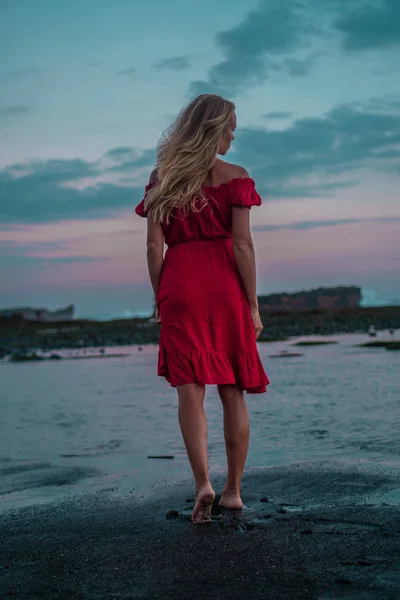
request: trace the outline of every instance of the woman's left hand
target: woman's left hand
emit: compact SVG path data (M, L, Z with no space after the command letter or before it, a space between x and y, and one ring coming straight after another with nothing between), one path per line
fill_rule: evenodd
M155 316L156 322L157 324L161 324L161 320L158 309L156 306L155 312Z

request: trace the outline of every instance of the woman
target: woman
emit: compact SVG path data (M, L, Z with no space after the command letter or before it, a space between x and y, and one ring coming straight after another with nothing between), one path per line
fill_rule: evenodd
M149 273L156 301L156 317L161 326L157 373L177 389L179 404L179 421L196 485L196 499L192 517L193 523L205 523L211 521L211 508L215 495L208 476L207 443L207 423L203 405L206 384L217 384L224 411L224 430L228 467L227 478L219 505L229 509L240 509L243 505L240 495L240 485L249 445L249 419L243 393L263 393L269 381L258 355L256 341L263 328L258 309L256 290L255 259L249 224L249 208L262 204L254 183L244 168L221 161L216 155L226 155L234 138L236 119L234 104L218 96L206 94L197 97L181 112L173 126L159 144L156 169L152 173L143 199L135 209L137 214L147 218L147 258ZM163 258L164 240L168 248Z

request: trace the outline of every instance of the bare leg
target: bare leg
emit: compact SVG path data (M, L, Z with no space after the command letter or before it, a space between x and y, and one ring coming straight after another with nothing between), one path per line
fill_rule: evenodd
M192 383L177 387L179 403L179 422L195 481L196 489L196 500L194 509L192 515L192 522L197 523L208 523L211 519L211 506L216 496L209 480L208 471L207 440L208 429L204 407L205 386Z
M219 385L218 390L223 405L224 415L224 430L228 468L227 478L223 492L218 505L231 509L239 509L243 507L243 503L240 496L240 490L241 480L247 456L249 443L250 427L247 407L243 396L243 392L235 385Z

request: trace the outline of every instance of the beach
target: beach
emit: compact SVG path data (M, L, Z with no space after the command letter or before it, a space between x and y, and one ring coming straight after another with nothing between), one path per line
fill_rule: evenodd
M318 346L296 345L311 340L306 337L260 345L260 355L272 382L266 395L247 396L252 432L242 491L245 508L238 512L220 511L215 504L211 525L195 526L189 521L194 501L191 475L177 421L175 390L154 375L157 353L157 346L109 348L106 352L124 355L101 360L44 361L0 364L3 398L0 410L0 598L117 599L265 598L273 600L396 599L400 598L400 497L398 352L389 352L383 347L360 347L368 336L352 334L319 339L331 343ZM209 424L210 477L218 495L222 492L225 463L221 407L214 387L208 386L205 406ZM269 359L283 351L294 352L297 356Z
M349 465L329 462L294 464L289 467L274 467L247 474L244 479L245 509L236 513L215 511L211 525L195 526L190 523L190 512L193 502L189 486L179 486L171 491L159 490L145 501L134 503L129 498L113 500L105 493L51 506L21 509L1 518L1 572L0 597L72 599L212 599L267 598L271 600L360 598L367 599L397 600L400 589L400 474L398 470L386 470L368 465Z

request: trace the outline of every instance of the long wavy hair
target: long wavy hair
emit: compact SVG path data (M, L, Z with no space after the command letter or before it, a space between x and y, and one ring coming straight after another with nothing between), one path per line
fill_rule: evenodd
M153 221L169 223L172 211L180 208L184 217L190 211L198 212L206 205L208 201L203 189L204 182L215 161L221 139L230 126L235 107L233 103L217 95L203 94L198 96L180 112L176 120L171 127L165 131L157 147L157 181L146 194L145 209Z

